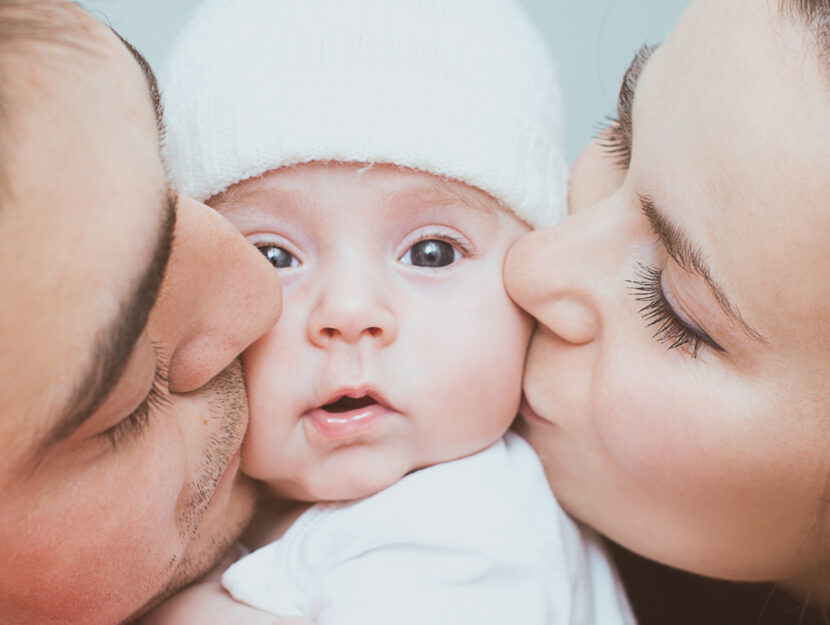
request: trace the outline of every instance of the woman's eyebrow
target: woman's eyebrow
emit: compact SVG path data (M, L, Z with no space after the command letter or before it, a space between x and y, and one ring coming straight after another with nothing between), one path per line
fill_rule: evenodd
M648 221L654 233L660 240L670 257L685 271L699 275L703 278L725 314L747 334L751 339L763 344L767 344L768 340L744 320L737 307L731 304L724 291L712 277L707 263L699 248L692 243L685 232L668 218L663 211L659 210L652 197L641 195L639 197L642 212Z

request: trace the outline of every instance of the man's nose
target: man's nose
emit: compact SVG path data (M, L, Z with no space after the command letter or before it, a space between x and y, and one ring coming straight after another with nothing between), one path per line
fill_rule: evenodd
M198 389L230 364L244 349L274 325L281 311L281 289L277 273L258 251L237 232L230 223L213 210L189 198L179 196L174 245L158 303L151 319L153 330L166 354L170 356L169 375L170 391L182 393Z
M613 205L616 200L613 196L600 203L583 209L556 226L530 233L517 242L510 251L505 265L505 282L510 296L544 326L569 344L580 345L594 341L602 330L603 312L609 303L617 300L620 287L625 282L620 276L620 269L624 262L628 227Z
M327 347L334 342L355 343L367 338L384 347L395 340L397 332L397 320L388 303L388 295L385 291L382 278L367 267L353 267L346 269L341 268L326 273L326 278L322 282L315 302L308 319L307 330L309 341L319 347Z

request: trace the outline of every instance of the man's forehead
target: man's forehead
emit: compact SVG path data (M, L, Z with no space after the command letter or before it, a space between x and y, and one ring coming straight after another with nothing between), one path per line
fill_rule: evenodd
M51 101L64 96L71 86L76 85L82 90L93 91L106 87L123 89L130 84L144 90L147 98L152 105L160 128L161 107L155 76L144 58L114 31L97 20L73 2L65 0L1 0L0 5L0 70L3 88L0 92L0 114L20 113L20 109L37 101ZM18 98L28 98L20 108Z
M21 59L13 70L19 79L14 88L29 90L26 107L16 97L4 111L15 123L0 123L0 135L16 148L0 155L0 170L5 170L10 184L0 198L0 291L11 294L0 311L0 374L11 389L0 402L1 430L16 428L11 435L31 437L52 429L67 403L91 378L87 375L94 361L106 362L114 372L126 361L153 305L172 239L172 200L161 160L157 121L153 113L152 88L134 57L110 30L68 3L45 3L58 7L80 23L90 49L36 41L32 47L22 46L13 52ZM107 380L94 373L99 390L106 392ZM125 328L126 311L140 311ZM94 405L96 398L87 396L82 404Z

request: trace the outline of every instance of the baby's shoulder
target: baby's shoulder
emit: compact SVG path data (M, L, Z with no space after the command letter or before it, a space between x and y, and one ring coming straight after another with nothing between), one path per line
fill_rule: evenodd
M432 466L415 472L375 495L353 502L317 504L304 513L272 550L284 552L286 561L303 562L316 571L359 558L391 552L414 554L417 560L427 554L436 559L497 563L507 570L537 571L543 579L568 579L571 570L581 569L587 544L583 533L557 504L548 486L538 458L524 440L512 433L486 450L465 458Z

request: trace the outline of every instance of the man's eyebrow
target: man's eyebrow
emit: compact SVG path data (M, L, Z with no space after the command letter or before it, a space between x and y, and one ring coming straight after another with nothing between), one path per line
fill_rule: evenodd
M97 410L120 379L138 339L144 330L151 312L156 302L172 248L176 214L176 196L168 190L164 200L163 216L150 262L139 276L131 293L122 300L115 318L100 331L93 343L88 370L81 378L68 402L59 413L57 420L38 444L34 454L34 463L38 463L49 448L68 438L84 424Z
M116 35L132 55L144 74L149 91L150 97L153 104L160 140L163 136L165 127L164 122L164 112L157 79L151 67L143 55L131 44L115 30L111 28L112 32Z
M768 343L767 339L745 321L737 308L731 304L724 291L712 277L708 264L698 248L689 239L686 234L661 211L657 207L652 197L641 195L639 197L642 212L650 224L652 229L663 245L671 258L684 270L701 276L713 294L724 313L735 323L751 338L760 343Z

